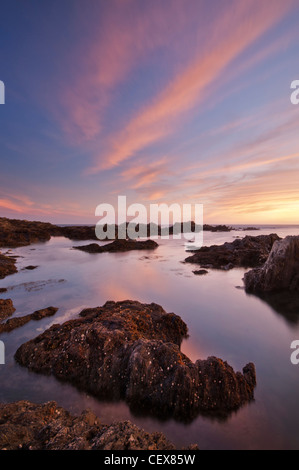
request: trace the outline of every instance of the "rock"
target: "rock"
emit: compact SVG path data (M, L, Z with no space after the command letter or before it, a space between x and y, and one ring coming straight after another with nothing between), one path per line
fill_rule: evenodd
M52 225L47 223L39 222L31 222L23 220L14 219L0 218L0 246L5 247L18 247L28 245L32 243L43 242L50 240L51 236Z
M17 247L29 245L33 243L49 241L51 237L60 236L73 240L98 240L95 231L95 226L59 226L43 222L11 219L0 217L0 247ZM143 225L136 224L135 228L136 232L142 228L146 237L150 237L155 234L159 235L181 233L184 228L184 224L175 224L169 227L161 227L161 225L152 223ZM197 232L202 230L215 232L222 231L230 231L231 228L224 225L211 226L213 225L197 225L192 221L190 225L192 232ZM115 227L115 236L113 239L123 238L119 235L126 232L128 227L128 222ZM107 223L103 227L107 232Z
M203 275L208 274L208 271L204 269L199 269L201 270L196 270L192 272L196 275Z
M275 234L270 235L246 236L241 239L236 239L232 242L227 242L222 245L215 245L208 247L203 247L198 250L194 250L194 254L185 259L186 262L198 264L204 268L209 267L228 270L237 267L252 267L261 266L266 260L275 241L281 239Z
M1 321L12 315L15 311L12 300L10 299L0 299L0 321ZM1 324L0 327L1 329Z
M17 272L17 269L15 265L16 262L15 258L6 256L0 253L0 279L2 279L9 275L13 274Z
M246 366L246 374L235 373L231 367L220 359L213 357L194 363L180 351L181 342L187 335L187 326L180 317L172 313L167 313L157 304L142 304L136 301L110 302L101 307L86 309L81 312L80 317L60 325L54 325L36 338L20 346L15 355L17 362L33 371L46 374L52 374L58 378L72 383L80 389L92 394L100 399L120 400L125 399L134 413L145 413L165 418L170 417L188 422L200 412L212 412L228 414L252 399L255 383L255 372L253 363Z
M39 267L37 266L30 265L23 268L25 270L34 270Z
M30 314L20 317L16 317L8 320L4 323L0 325L0 333L6 333L11 331L17 328L22 326L32 320L33 320L37 321L49 316L53 316L58 310L58 308L50 307L43 309L34 312L34 313Z
M157 248L159 245L155 241L151 240L142 241L128 240L116 240L108 244L101 246L95 243L83 246L78 246L73 248L90 253L116 252L120 252L134 250L151 250Z
M0 293L4 293L7 292L7 288L0 288Z
M35 404L28 401L21 401L13 403L0 404L0 450L175 450L175 446L165 438L163 434L158 432L150 434L139 428L129 421L117 422L110 425L102 424L97 416L87 410L82 412L80 416L74 416L64 409L57 406L57 402L50 402L42 404Z
M274 242L274 244L267 260L263 266L252 270L245 274L244 279L245 287L247 292L258 293L264 293L283 291L299 292L299 236L288 236L282 240Z

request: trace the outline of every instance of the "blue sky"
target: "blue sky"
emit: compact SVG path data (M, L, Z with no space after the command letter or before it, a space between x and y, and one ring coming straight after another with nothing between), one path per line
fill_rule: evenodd
M298 78L299 4L298 0L222 0L146 0L99 0L86 2L79 0L1 1L0 29L0 79L5 83L6 103L0 106L0 216L65 223L94 223L96 205L103 203L117 204L117 195L126 195L129 203L203 203L206 223L297 223L299 204L299 150L298 146L299 108L290 103L290 83Z

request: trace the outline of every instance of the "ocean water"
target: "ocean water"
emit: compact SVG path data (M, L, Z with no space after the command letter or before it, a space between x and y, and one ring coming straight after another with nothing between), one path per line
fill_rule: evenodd
M0 365L0 401L7 402L26 399L38 403L52 400L76 414L87 408L91 409L106 423L129 419L149 432L161 431L178 446L185 446L191 443L197 443L201 449L299 449L299 409L297 405L299 389L299 366L291 364L291 342L299 339L299 315L293 298L291 311L287 302L269 302L245 293L242 279L246 269L235 269L228 271L209 270L206 276L195 276L192 272L197 266L183 263L186 256L184 239L158 240L159 246L155 251L91 254L72 249L72 246L89 243L75 242L59 237L48 242L10 250L16 255L19 272L0 281L0 287L9 287L8 293L1 294L1 298L11 298L16 309L15 316L21 316L51 305L60 308L55 316L36 322L32 322L1 337L6 349L6 365ZM255 362L257 375L257 387L255 391L255 400L223 420L200 415L189 424L184 424L171 420L163 421L147 416L137 416L132 414L125 402L112 403L101 401L78 390L70 384L62 383L54 378L33 373L15 363L13 355L21 344L39 334L54 323L61 323L76 316L83 308L103 305L108 300L122 300L126 299L158 303L167 311L180 315L189 327L189 338L182 343L182 351L193 360L204 359L211 355L220 357L239 371L248 362ZM204 245L219 244L248 234L253 235L276 233L282 237L299 234L299 226L274 226L261 226L259 231L204 232ZM27 265L39 265L35 271L21 270Z

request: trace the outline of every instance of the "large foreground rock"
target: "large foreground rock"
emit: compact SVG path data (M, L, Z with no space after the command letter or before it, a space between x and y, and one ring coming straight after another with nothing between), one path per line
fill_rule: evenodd
M263 266L252 270L245 274L244 279L245 287L247 292L258 293L264 293L283 291L290 291L294 292L299 291L299 236L287 236L285 239L275 242L267 260Z
M19 247L29 245L33 243L44 242L49 241L51 237L62 236L74 240L96 240L95 227L89 226L57 226L50 223L35 221L31 221L15 219L1 218L0 216L0 247Z
M56 236L62 236L72 240L98 240L95 231L95 226L59 226L44 222L23 220L0 217L0 247L17 247L24 246L39 242L45 242ZM176 224L167 228L151 223L143 226L144 237L150 237L155 234L159 235L181 233L184 228L183 224ZM190 226L193 232L202 231L211 231L215 232L222 231L230 231L231 228L224 225L213 226L207 225L200 226L191 221ZM115 235L111 239L122 239L128 227L128 222L118 226L115 224ZM140 228L139 223L135 227L137 232ZM107 224L103 224L103 228L107 231Z
M237 239L232 242L227 242L222 245L215 245L208 247L203 247L196 251L193 255L186 258L185 262L198 264L204 268L229 269L236 267L252 267L261 266L267 259L274 242L280 239L275 233L270 235L250 236L246 236L242 239Z
M194 363L180 351L181 340L187 336L187 326L180 317L172 313L167 313L158 304L143 304L134 301L108 302L102 307L83 310L78 319L71 320L61 325L54 325L36 338L24 344L16 351L15 358L18 363L36 372L55 375L57 378L68 381L101 399L119 400L124 398L134 412L152 414L162 417L173 417L180 420L191 420L200 412L216 412L225 415L236 409L253 398L256 381L254 364L248 364L243 370L243 374L234 371L227 363L215 357L211 357L206 360L199 360Z
M0 450L18 450L22 449L43 450L174 450L175 446L165 438L163 434L158 432L150 434L128 421L119 422L109 425L102 424L98 418L90 411L85 411L79 416L73 416L54 402L50 402L43 404L35 404L28 401L21 401L13 403L0 404ZM196 449L196 445L189 448Z

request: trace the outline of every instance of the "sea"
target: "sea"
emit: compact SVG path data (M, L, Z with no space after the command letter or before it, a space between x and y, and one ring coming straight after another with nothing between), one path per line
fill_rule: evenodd
M185 238L157 239L159 246L155 251L131 251L123 253L88 254L72 248L89 242L72 241L62 237L54 237L50 241L1 252L16 255L18 272L0 281L0 286L9 290L0 297L12 299L16 310L14 316L21 316L49 306L59 307L57 315L38 321L32 321L22 327L0 336L5 345L5 364L0 366L0 402L6 403L19 400L29 400L36 403L55 401L75 415L88 408L98 415L103 424L127 419L149 432L161 431L179 448L196 442L200 449L299 449L299 409L298 405L299 385L299 366L291 362L291 343L299 338L299 299L278 299L270 301L245 293L243 281L244 273L249 269L237 268L227 271L209 269L205 276L194 276L195 265L183 262L187 255ZM14 354L20 345L37 336L52 325L76 318L83 308L100 306L109 300L118 301L127 299L159 304L167 311L181 316L188 326L189 336L182 344L181 350L193 361L214 355L228 362L236 371L241 370L249 361L256 365L257 383L254 400L237 411L224 418L199 415L188 424L169 419L165 420L133 413L124 401L115 402L103 401L51 376L45 376L31 372L15 363ZM275 233L281 237L299 234L299 225L266 225L254 226L260 230L244 230L245 226L238 225L228 232L203 232L203 245L208 246L230 242L240 237ZM29 265L39 266L34 270L22 269Z

